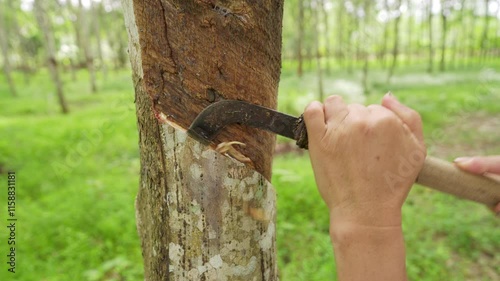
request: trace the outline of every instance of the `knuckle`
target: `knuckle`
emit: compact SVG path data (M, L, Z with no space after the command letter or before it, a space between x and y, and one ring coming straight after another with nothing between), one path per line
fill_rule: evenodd
M314 103L309 104L304 111L304 113L303 114L305 119L310 119L315 117L321 114L321 109L322 111L321 104L320 104L316 102L312 102Z
M420 114L416 111L412 109L410 109L408 113L409 118L411 121L412 122L416 123L421 122L421 118Z
M371 125L368 119L367 121L365 118L354 117L350 119L350 127L355 130L360 131L366 131L370 129Z

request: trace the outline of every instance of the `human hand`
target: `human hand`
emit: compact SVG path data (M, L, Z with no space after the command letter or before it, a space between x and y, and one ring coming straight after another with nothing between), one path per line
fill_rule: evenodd
M455 159L454 163L460 168L468 172L481 175L485 175L500 181L500 155L498 156L488 156L480 157L482 156L470 157L460 157ZM497 205L491 209L500 217L500 201Z
M426 154L426 149L424 144L421 119L418 113L400 103L391 95L385 95L381 105L371 105L366 107L358 104L346 105L340 96L332 96L326 99L325 103L313 102L305 109L304 116L308 132L310 157L319 191L330 211L331 227L344 224L381 227L401 225L401 208L423 164Z

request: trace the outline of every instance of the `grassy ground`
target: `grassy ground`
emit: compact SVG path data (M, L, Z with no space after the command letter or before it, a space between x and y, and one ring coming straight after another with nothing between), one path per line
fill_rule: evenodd
M9 97L5 82L0 83L0 145L0 181L6 184L6 170L17 171L18 198L16 212L18 223L16 280L142 280L142 262L139 243L135 229L133 202L137 190L139 166L132 83L128 71L121 71L101 80L99 94L90 94L85 71L78 73L77 81L70 83L70 77L65 77L67 95L72 113L66 117L59 114L51 84L45 72L33 77L30 83L24 83L22 77L16 77L19 86L20 98ZM469 153L491 154L500 152L500 134L498 116L500 112L500 73L478 68L472 71L457 71L451 74L427 75L406 71L396 76L391 87L381 84L383 73L374 73L370 82L372 93L367 97L357 94L359 87L357 76L333 73L324 80L328 94L339 93L354 101L376 102L388 90L392 90L398 98L420 111L424 119L430 153L449 158ZM496 219L483 207L416 186L412 192L404 209L404 223L408 257L408 270L412 280L500 280L500 231L500 220ZM278 229L279 261L281 280L334 280L335 268L328 236L328 219L326 211L317 193L307 156L291 154L275 158L273 182L278 192ZM279 104L281 110L296 114L313 98L317 84L313 74L306 74L302 80L296 77L286 68L283 72ZM6 265L3 261L0 280L11 280ZM2 255L8 249L5 242L0 247ZM6 202L6 193L1 192L0 202ZM6 211L1 211L0 220L5 221ZM0 238L5 241L4 228Z

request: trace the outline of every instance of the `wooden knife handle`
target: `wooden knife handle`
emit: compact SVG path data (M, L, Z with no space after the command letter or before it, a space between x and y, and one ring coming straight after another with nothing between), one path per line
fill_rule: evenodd
M461 198L481 203L491 207L500 202L500 182L494 180L485 176L472 174L464 171L447 161L433 157L428 156L425 161L423 168L419 174L416 183L426 186L439 191L454 195Z

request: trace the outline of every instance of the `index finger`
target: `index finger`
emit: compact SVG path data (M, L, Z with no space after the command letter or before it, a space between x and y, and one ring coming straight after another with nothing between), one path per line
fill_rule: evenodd
M386 94L382 100L382 106L386 107L392 111L407 125L410 130L421 143L425 142L424 141L423 130L422 125L422 121L419 113L412 109L399 102L392 94Z

